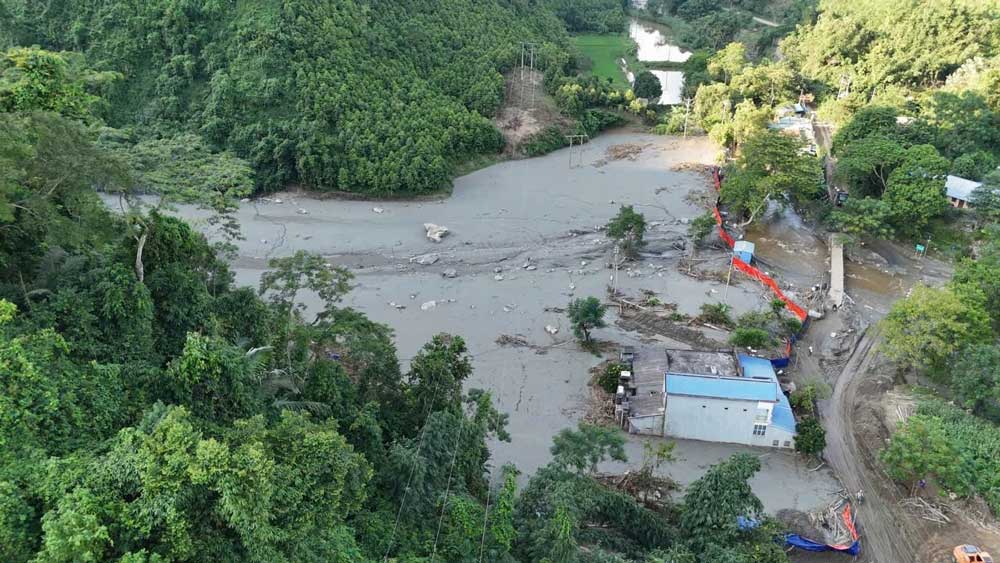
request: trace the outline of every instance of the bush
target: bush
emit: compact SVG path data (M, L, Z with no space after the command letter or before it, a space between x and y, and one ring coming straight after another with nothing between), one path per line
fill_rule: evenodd
M815 385L809 384L797 390L790 395L790 403L793 409L797 414L804 415L811 415L815 414L815 401L817 397L817 390Z
M580 128L582 133L592 136L606 129L623 124L626 120L620 114L609 111L597 109L589 109L583 112L580 122Z
M824 450L826 445L825 430L817 418L813 416L806 416L797 423L797 435L795 439L795 449L799 452L808 455L816 455L820 453Z
M598 386L608 393L615 393L619 384L619 380L620 372L627 369L627 365L617 362L610 362L600 374L597 381Z
M759 328L737 328L730 337L730 343L736 346L755 348L762 348L771 345L771 337L767 331Z
M542 131L530 137L521 147L521 151L527 156L540 156L561 148L567 144L566 136L560 128L556 126L550 126Z
M783 318L781 323L785 336L793 336L798 334L802 329L802 322L793 317Z
M700 309L701 313L696 320L701 322L718 325L725 327L732 327L734 323L730 315L731 307L726 304L720 303L714 304L710 303L706 303L701 305Z
M740 316L737 320L737 326L740 328L755 328L765 330L770 322L770 315L767 313L759 311L751 311Z
M702 243L707 236L712 232L716 225L716 221L713 212L707 212L692 220L688 228L688 233L695 245Z

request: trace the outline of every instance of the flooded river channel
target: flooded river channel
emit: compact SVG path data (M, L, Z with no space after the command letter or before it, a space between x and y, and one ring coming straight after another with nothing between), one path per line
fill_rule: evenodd
M625 131L604 134L585 146L582 166L571 167L567 149L539 158L501 163L457 179L452 196L437 201L379 202L320 200L286 193L242 205L238 214L246 239L240 243L234 267L239 283L256 285L268 259L304 250L320 253L355 273L355 286L345 303L392 327L403 366L437 332L459 334L467 341L475 371L467 386L491 390L500 409L510 414L511 443L492 444L495 464L514 462L527 476L549 461L550 441L559 430L577 425L587 410L589 369L602 359L582 350L574 341L565 315L552 309L565 307L573 297L605 296L612 246L598 226L605 225L624 203L643 213L649 225L645 258L619 274L619 286L629 293L649 288L684 313L697 314L701 303L720 300L724 284L684 276L676 267L684 252L674 245L686 236L687 220L706 212L688 195L710 189L707 178L699 173L670 170L682 162L709 163L716 150L706 138L682 139ZM755 480L755 488L769 509L820 504L830 483L824 472L806 473L792 454L773 452L766 457L780 474ZM676 450L681 460L664 469L683 484L700 476L708 465L746 447L681 441ZM754 283L732 286L727 297L737 314L764 306L767 297ZM595 337L621 343L637 343L640 336L617 329L612 320ZM634 159L608 160L606 149L626 142L643 148ZM424 237L424 222L447 226L452 232L439 244ZM531 347L503 347L495 341L502 335L521 335ZM641 439L630 437L631 464L641 462ZM196 221L205 215L185 208L181 213ZM559 329L553 336L545 330L547 324Z

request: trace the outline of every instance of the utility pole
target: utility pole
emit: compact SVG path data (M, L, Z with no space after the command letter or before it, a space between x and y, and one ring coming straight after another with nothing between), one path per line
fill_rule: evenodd
M530 106L532 110L534 109L535 99L535 77L534 70L535 48L532 43L530 51L530 59L529 78L531 82L530 89L531 95L531 99Z
M619 251L619 247L617 243L615 243L613 257L613 272L612 295L617 296L618 273L619 267L618 259Z
M536 51L536 44L528 42L521 42L520 87L518 103L520 107L524 108L525 92L527 85L525 77L526 60L528 64L528 79L530 79L532 84L531 97L531 109L534 109L534 62Z
M731 255L728 273L727 276L726 286L724 294L724 298L723 302L728 305L728 293L730 285L731 279L734 263L734 255Z
M684 99L685 107L684 134L683 132L683 136L686 141L688 129L688 119L690 110L690 106L693 100L689 97Z
M570 155L569 164L569 168L579 167L583 165L583 145L589 141L589 136L585 134L581 134L577 135L567 135L566 138L569 143L569 151ZM579 147L576 152L579 156L578 160L578 164L574 167L574 146Z

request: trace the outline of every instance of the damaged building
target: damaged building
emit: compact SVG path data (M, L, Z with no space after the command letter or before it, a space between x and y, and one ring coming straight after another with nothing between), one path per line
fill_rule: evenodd
M782 391L770 360L731 352L679 350L646 350L634 354L631 360L632 371L624 375L619 391L616 409L619 419L629 432L698 440L792 449L796 433L795 420L787 398Z

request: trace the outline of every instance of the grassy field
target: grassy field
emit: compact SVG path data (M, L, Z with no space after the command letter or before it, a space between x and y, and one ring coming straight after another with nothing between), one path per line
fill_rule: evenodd
M629 85L624 74L621 70L619 60L625 58L630 61L634 58L628 53L633 44L632 40L625 34L581 34L572 37L575 47L592 62L590 73L603 79L610 78L617 86L628 87Z

